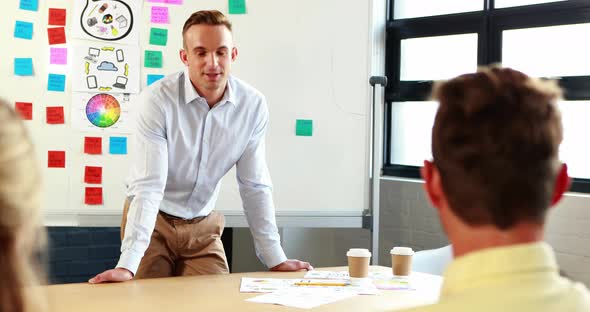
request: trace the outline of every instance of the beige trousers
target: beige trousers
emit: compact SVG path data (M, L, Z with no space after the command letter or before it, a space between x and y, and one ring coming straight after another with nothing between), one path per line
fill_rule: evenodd
M143 257L134 278L138 279L163 277L229 273L229 269L221 238L225 223L223 214L214 211L207 216L186 220L166 214L160 211L157 217L155 228L152 234L150 244ZM121 227L121 240L124 236L130 202L127 198L125 202Z

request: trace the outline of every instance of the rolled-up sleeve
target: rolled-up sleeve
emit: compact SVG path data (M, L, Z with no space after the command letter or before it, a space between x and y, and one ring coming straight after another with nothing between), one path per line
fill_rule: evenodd
M269 269L283 262L287 259L280 243L280 236L276 225L274 204L272 197L272 184L268 168L266 163L265 150L265 135L269 119L265 101L262 99L261 111L256 128L244 151L236 165L237 169L236 173L244 210L253 237L257 256Z
M135 274L142 258L149 245L151 236L154 229L159 207L162 200L167 179L168 163L168 155L166 133L166 118L164 108L158 103L162 103L148 89L141 94L136 104L135 129L134 135L131 139L132 144L131 153L131 168L128 180L127 196L133 197L128 212L124 238L122 242L120 259L116 267L126 268Z

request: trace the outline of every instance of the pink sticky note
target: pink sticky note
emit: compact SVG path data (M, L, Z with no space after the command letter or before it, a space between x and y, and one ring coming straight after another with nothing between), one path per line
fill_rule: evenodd
M164 24L168 24L169 22L169 18L168 7L153 6L151 9L151 22L153 23Z
M183 0L166 0L165 2L169 4L176 4L181 5L183 2Z
M66 65L67 63L67 48L52 48L54 47L50 48L50 64L55 64Z

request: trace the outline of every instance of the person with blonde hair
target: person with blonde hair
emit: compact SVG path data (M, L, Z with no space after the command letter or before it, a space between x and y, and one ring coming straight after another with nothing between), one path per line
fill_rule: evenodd
M42 311L47 307L38 287L31 287L39 284L41 273L41 268L39 264L39 253L43 248L45 241L45 232L41 223L41 214L39 202L40 184L40 173L34 152L34 148L26 128L14 110L10 107L4 101L0 100L0 311L4 312L37 311Z

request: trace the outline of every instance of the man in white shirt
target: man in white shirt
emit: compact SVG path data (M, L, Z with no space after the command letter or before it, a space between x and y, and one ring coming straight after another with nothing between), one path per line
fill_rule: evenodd
M183 27L184 48L180 52L180 58L186 66L184 71L167 76L142 92L137 107L137 130L135 134L136 145L127 192L128 198L123 216L121 257L115 269L108 270L90 279L90 283L170 276L227 273L229 269L220 238L224 225L223 215L213 211L216 203L221 178L235 165L245 213L254 238L257 255L271 270L280 271L312 270L310 263L287 259L281 246L275 219L271 190L272 186L265 158L265 134L268 122L268 111L264 97L259 91L230 75L231 65L238 53L232 42L231 24L223 14L217 11L200 11L192 14Z

